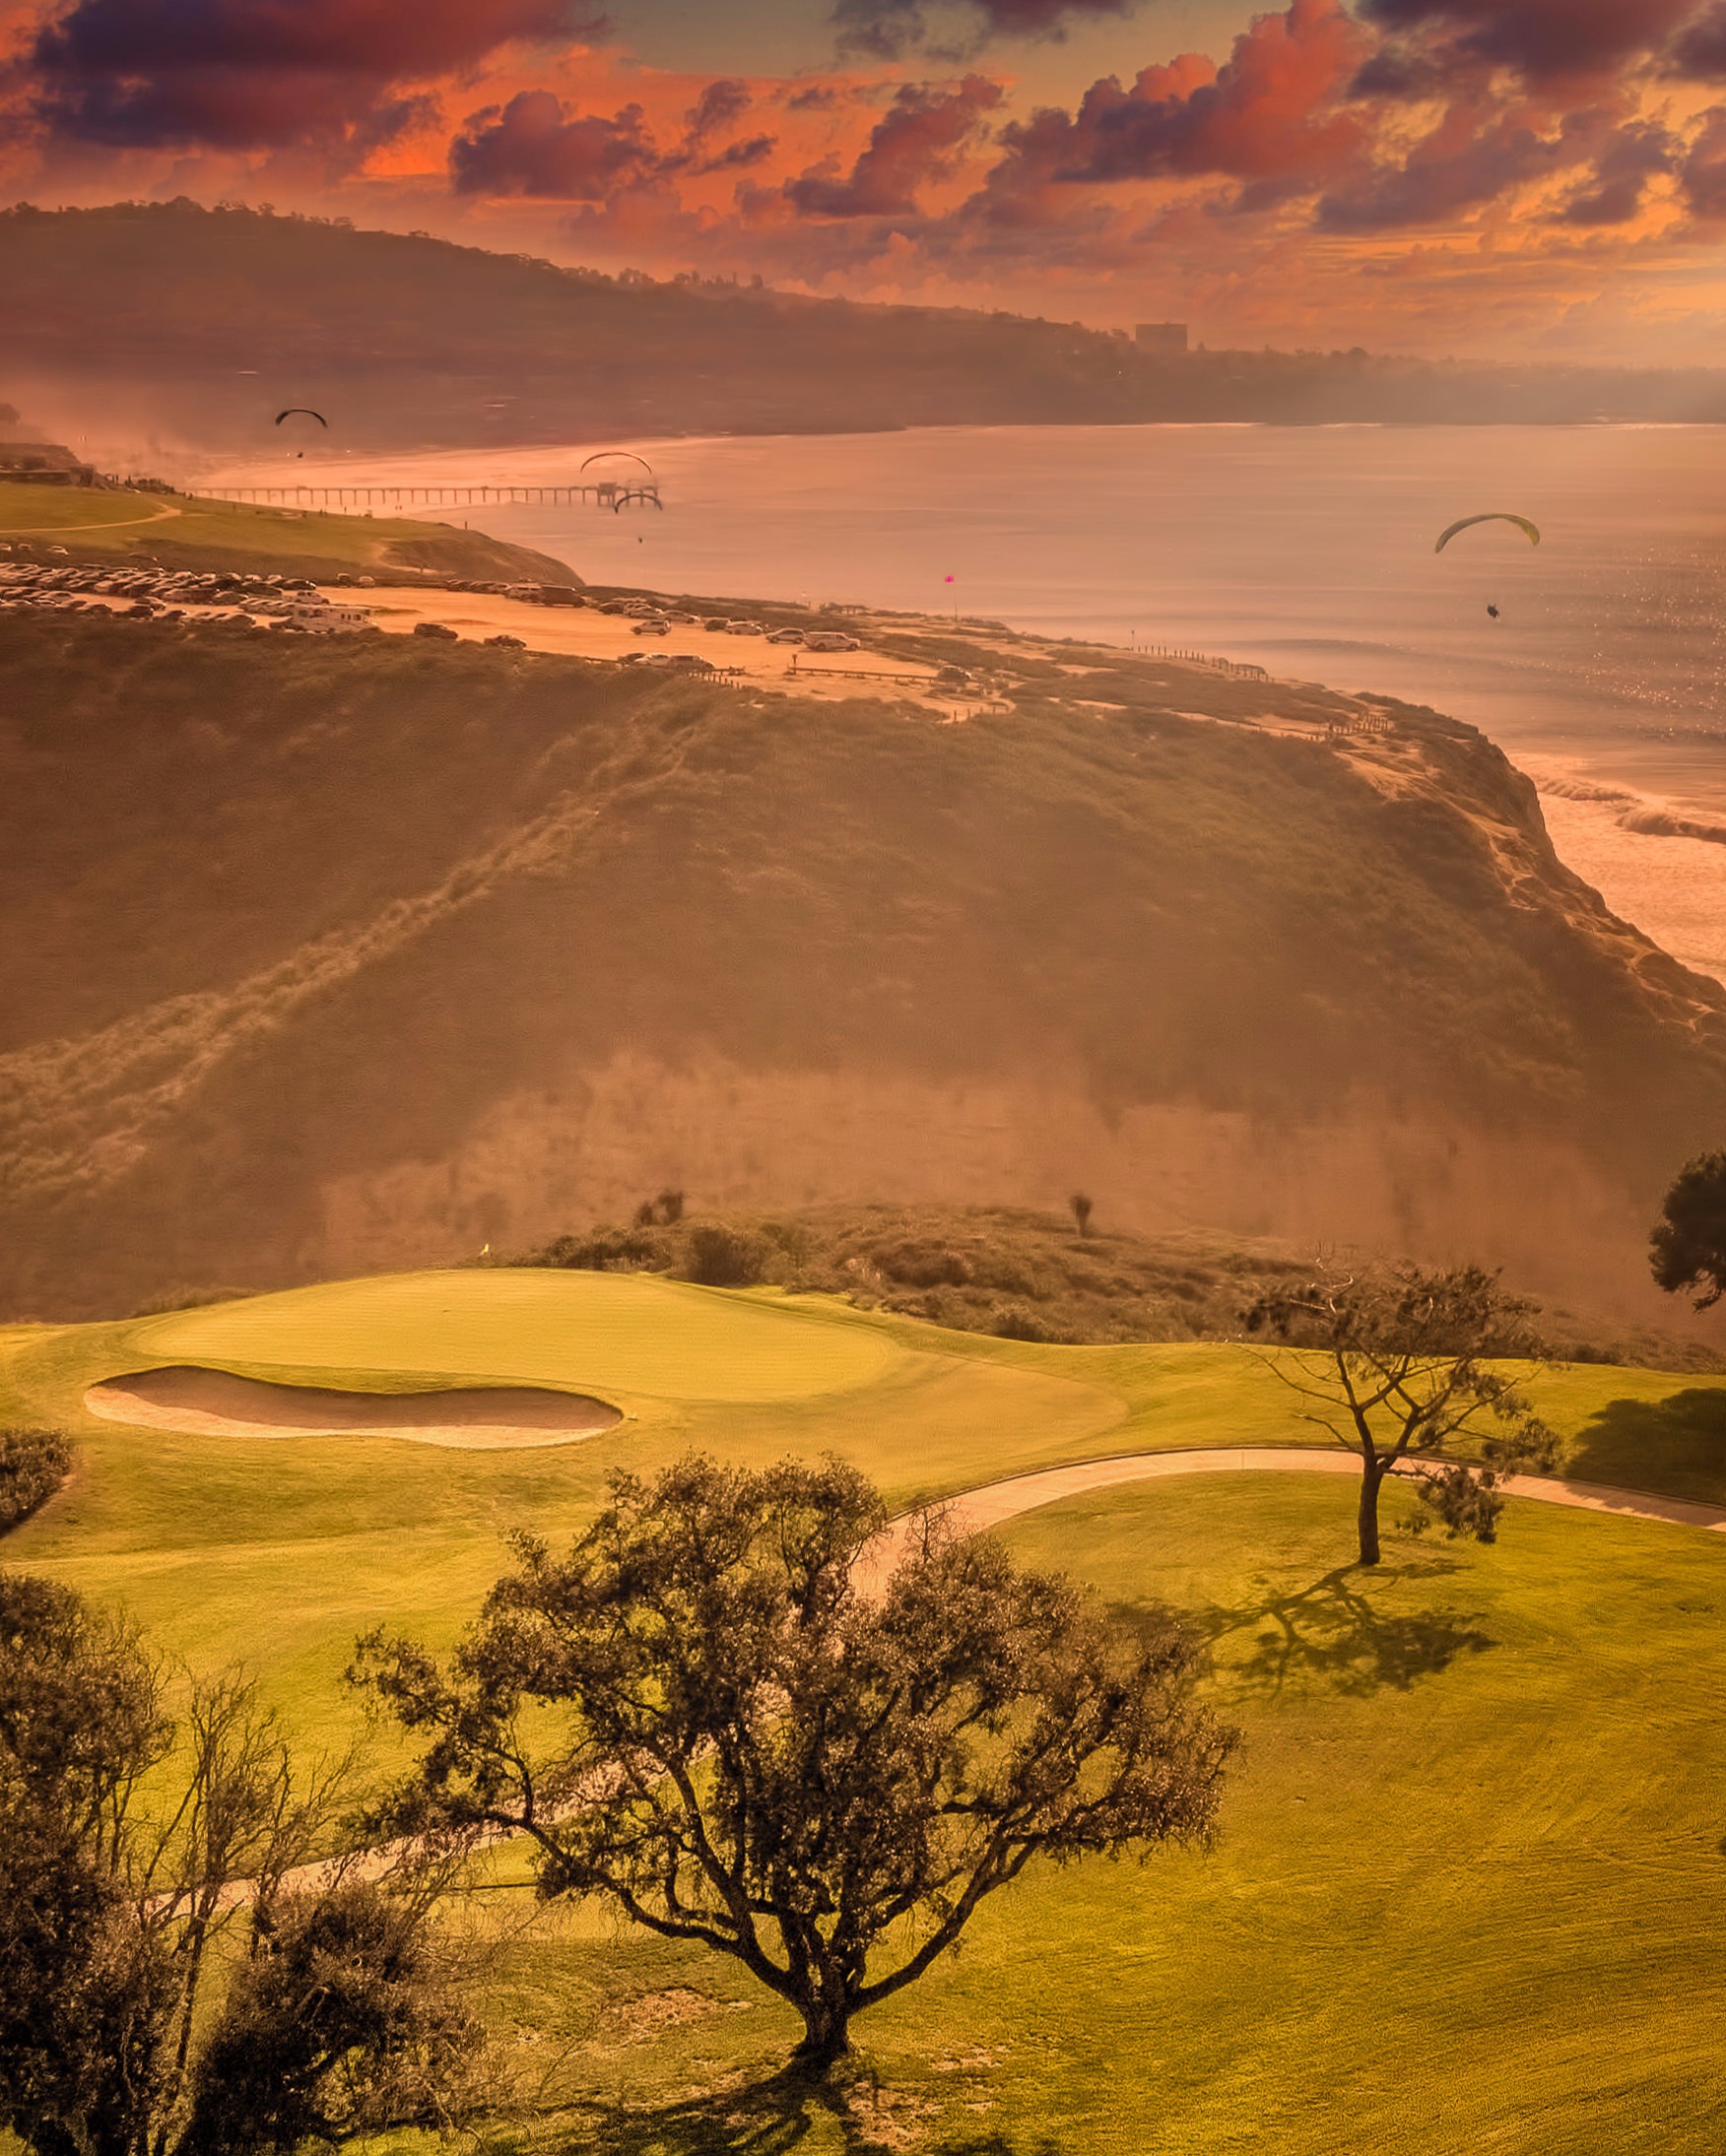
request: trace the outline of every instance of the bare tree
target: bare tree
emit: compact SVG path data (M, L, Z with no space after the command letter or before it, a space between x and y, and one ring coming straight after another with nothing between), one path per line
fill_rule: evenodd
M1246 1313L1247 1331L1271 1335L1308 1353L1270 1358L1276 1374L1307 1403L1307 1417L1358 1453L1362 1464L1358 1519L1359 1561L1367 1567L1380 1561L1378 1503L1383 1484L1392 1474L1407 1477L1450 1533L1492 1542L1503 1502L1497 1493L1503 1473L1552 1464L1556 1440L1534 1412L1517 1377L1498 1364L1539 1360L1545 1351L1531 1322L1533 1305L1504 1293L1495 1274L1474 1266L1432 1272L1406 1265L1346 1276L1325 1274L1264 1297ZM1460 1440L1478 1445L1478 1462L1446 1459L1444 1449Z
M857 1565L886 1523L880 1497L852 1469L790 1462L754 1473L692 1458L650 1483L617 1475L611 1504L562 1560L527 1536L451 1662L376 1633L362 1643L354 1673L425 1746L383 1825L462 1841L505 1829L535 1842L543 1894L604 1897L648 1930L731 1956L803 2018L799 2060L821 2071L848 2049L851 2018L919 1979L958 1939L981 1902L1036 1860L1136 1852L1209 1836L1232 1735L1189 1700L1190 1646L1172 1626L1132 1633L1060 1579L1021 1572L992 1539L961 1540L939 1521L925 1522L877 1593Z

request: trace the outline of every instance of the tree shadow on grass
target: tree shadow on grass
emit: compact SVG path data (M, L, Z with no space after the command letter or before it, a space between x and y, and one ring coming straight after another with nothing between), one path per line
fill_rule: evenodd
M1679 1392L1662 1401L1623 1399L1610 1402L1588 1421L1563 1463L1562 1473L1571 1478L1664 1493L1704 1502L1726 1502L1726 1386L1695 1387Z
M1232 1605L1212 1604L1192 1612L1188 1621L1211 1648L1251 1635L1251 1653L1226 1665L1229 1682L1275 1697L1292 1684L1317 1681L1347 1695L1365 1696L1383 1689L1408 1690L1418 1679L1443 1672L1460 1655L1484 1653L1495 1644L1470 1613L1436 1608L1394 1613L1375 1606L1366 1586L1450 1574L1462 1569L1452 1560L1434 1558L1397 1565L1388 1563L1363 1574L1358 1566L1339 1567L1304 1587Z
M936 2105L882 2082L869 2068L853 2064L823 2080L789 2067L763 2080L656 2107L608 2106L588 2113L565 2148L589 2156L792 2156L824 2118L837 2126L846 2156L881 2156L914 2142L924 2156L1064 2156L1048 2138L1021 2139L996 2129L943 2131L930 2116Z

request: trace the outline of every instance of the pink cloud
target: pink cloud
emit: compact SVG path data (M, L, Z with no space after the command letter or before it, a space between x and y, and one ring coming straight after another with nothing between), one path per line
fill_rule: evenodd
M784 183L784 198L805 215L835 219L913 215L922 189L952 175L961 154L973 142L1004 98L999 84L972 74L952 90L909 84L902 87L845 176L821 168Z

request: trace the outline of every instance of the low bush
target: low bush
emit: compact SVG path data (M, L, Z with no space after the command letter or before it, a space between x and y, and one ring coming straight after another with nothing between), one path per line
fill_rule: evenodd
M0 1535L21 1523L56 1492L71 1468L72 1452L69 1442L59 1431L33 1427L0 1428Z
M679 1274L697 1284L724 1287L756 1286L773 1276L775 1259L781 1254L771 1239L760 1230L713 1222L697 1222L691 1228Z
M529 1255L487 1261L609 1271L648 1271L722 1288L772 1284L795 1292L839 1295L854 1305L993 1337L1061 1344L1180 1341L1239 1338L1244 1310L1310 1270L1311 1257L1267 1242L1199 1231L1149 1234L1091 1225L1082 1238L1068 1215L1005 1207L830 1205L788 1213L684 1214L679 1191L645 1200L632 1225L603 1225L563 1237ZM1711 1370L1726 1366L1706 1341L1630 1329L1547 1305L1540 1322L1559 1359L1643 1363L1655 1368Z

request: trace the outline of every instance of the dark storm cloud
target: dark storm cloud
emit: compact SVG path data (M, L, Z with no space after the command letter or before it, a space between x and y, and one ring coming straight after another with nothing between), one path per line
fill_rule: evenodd
M518 93L504 107L491 106L471 116L449 147L451 180L457 193L605 202L626 185L657 174L661 161L639 105L630 105L612 117L571 115L562 100L548 90Z
M1428 48L1409 56L1406 64L1416 67L1436 61L1448 71L1480 66L1513 68L1531 80L1611 72L1628 59L1655 51L1692 11L1694 0L1361 0L1363 19L1396 37L1413 36ZM1399 57L1393 52L1382 65L1386 83Z
M475 64L505 43L592 36L605 18L584 0L79 0L38 32L22 64L39 121L58 136L111 145L253 148L331 139L353 128L371 132L407 111L397 88Z
M1678 143L1665 127L1650 122L1626 126L1615 133L1597 159L1592 178L1562 209L1560 222L1586 228L1608 228L1630 223L1640 212L1647 183L1655 175L1672 171L1677 163Z
M692 147L700 145L711 135L732 124L751 108L753 97L748 85L737 79L719 79L706 85L696 104L685 114L689 142Z
M1726 81L1726 4L1716 4L1705 9L1682 30L1669 49L1666 72L1681 79L1711 83Z
M972 142L1004 98L1000 86L975 74L951 90L910 84L902 87L846 176L823 168L786 183L784 197L805 214L833 219L899 216L916 212L920 188L950 174L960 152Z
M744 83L726 78L709 84L685 115L686 133L678 147L662 153L639 105L631 104L613 115L578 114L550 91L523 91L502 106L491 106L470 116L448 150L451 180L456 193L598 203L608 202L627 189L683 174L695 176L752 168L769 159L777 139L763 134L716 149L711 142L751 109L753 96Z
M973 50L993 38L1061 37L1073 23L1129 14L1140 0L957 0L957 5L943 6L941 0L835 0L830 16L841 48L894 60L916 48L940 44L957 51Z
M1681 166L1680 178L1687 203L1695 217L1709 221L1726 218L1726 107L1716 106L1701 114L1701 124Z
M1365 184L1324 196L1318 205L1317 225L1327 231L1363 233L1414 228L1448 221L1577 161L1578 152L1569 138L1569 122L1555 137L1508 116L1478 125L1454 113L1402 163L1378 169Z

